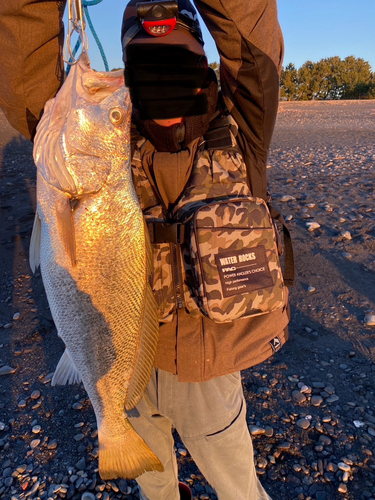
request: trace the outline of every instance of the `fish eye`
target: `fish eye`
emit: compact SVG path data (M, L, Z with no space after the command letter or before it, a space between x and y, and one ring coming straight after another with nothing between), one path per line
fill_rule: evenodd
M125 115L125 114L122 108L118 107L116 107L109 110L109 118L112 124L115 125L119 125L124 121Z

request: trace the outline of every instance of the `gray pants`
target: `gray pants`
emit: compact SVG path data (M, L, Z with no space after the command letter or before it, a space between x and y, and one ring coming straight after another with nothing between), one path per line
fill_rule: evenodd
M216 378L206 382L196 383L178 382L178 376L162 370L154 369L144 397L136 408L128 413L133 426L160 459L164 466L164 472L147 472L137 478L142 500L180 500L178 489L178 472L171 426L176 428L182 440L201 472L217 493L219 500L271 500L261 485L256 475L254 464L252 443L246 420L246 405L243 394L240 372Z

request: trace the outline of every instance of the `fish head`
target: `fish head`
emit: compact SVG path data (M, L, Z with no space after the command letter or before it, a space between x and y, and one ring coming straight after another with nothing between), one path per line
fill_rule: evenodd
M129 159L130 153L130 136L131 104L128 91L124 85L123 70L112 72L97 72L90 69L84 53L71 70L64 84L56 96L46 104L45 111L37 130L34 148L34 159L38 169L46 181L53 186L75 197L97 192L104 186L116 160L121 163Z

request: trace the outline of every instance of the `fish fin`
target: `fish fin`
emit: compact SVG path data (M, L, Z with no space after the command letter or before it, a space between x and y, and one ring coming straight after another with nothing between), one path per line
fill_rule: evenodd
M134 367L133 373L126 398L125 405L127 410L134 408L142 398L145 390L150 378L156 353L159 335L159 324L157 314L157 305L151 287L147 281L141 334L138 348L138 352ZM151 275L152 265L152 259L151 257L152 251L147 228L145 230L146 246L147 276Z
M128 419L124 419L124 435L114 437L107 435L101 424L99 427L99 474L103 480L110 480L120 478L133 479L147 471L157 471L161 472L165 469L160 461L141 437L139 436L130 423Z
M74 214L72 209L71 200L67 196L67 202L63 204L62 208L59 208L58 212L57 217L58 224L57 224L59 235L63 243L65 249L70 259L73 268L76 264L76 244L75 237Z
M41 237L41 220L38 213L36 212L30 241L29 256L29 264L33 274L40 265L40 259Z
M63 354L59 361L53 376L51 383L52 386L79 383L81 382L81 377L77 370L67 348Z

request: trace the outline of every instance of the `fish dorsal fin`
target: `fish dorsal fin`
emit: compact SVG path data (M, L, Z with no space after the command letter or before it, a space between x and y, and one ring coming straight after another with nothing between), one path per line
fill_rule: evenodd
M51 384L52 386L79 383L81 382L81 377L77 370L67 348L63 354L59 361L52 379Z
M159 335L159 325L157 315L157 305L150 285L148 279L152 271L153 262L152 261L152 250L149 238L148 229L144 226L146 245L147 279L146 292L145 294L142 327L142 331L138 348L138 352L131 381L126 399L125 408L129 410L136 406L141 399L151 376L154 360L156 353Z
M41 219L36 211L30 242L29 257L29 261L30 267L33 273L35 273L36 269L39 267L40 263L41 236Z

